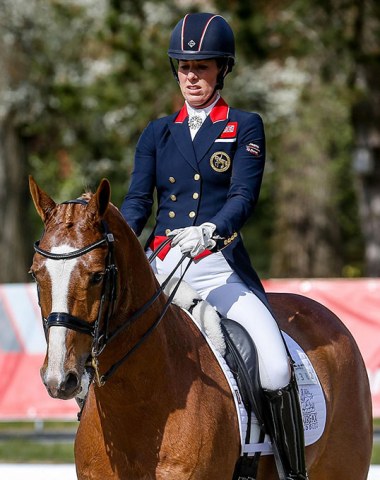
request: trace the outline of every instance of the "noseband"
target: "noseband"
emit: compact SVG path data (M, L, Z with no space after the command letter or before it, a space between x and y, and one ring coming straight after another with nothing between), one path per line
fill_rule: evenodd
M98 370L98 357L109 342L134 321L149 309L161 294L182 262L186 258L185 254L171 273L149 300L130 316L128 320L110 333L109 328L110 320L113 315L117 289L117 268L114 261L114 235L108 231L107 223L102 220L103 238L79 249L66 253L52 253L39 247L40 240L34 243L34 251L46 258L54 260L64 260L77 258L105 244L108 248L103 286L97 318L92 324L65 312L51 312L46 319L42 316L46 338L49 327L59 326L92 336L93 340L91 355L92 359L91 364L95 371L95 375L98 386L102 386L106 381L127 358L148 338L158 325L164 316L185 274L191 263L191 258L164 306L161 313L157 319L134 346L104 374L100 376ZM171 239L167 239L154 253L148 261L152 261ZM80 199L74 199L62 204L75 203L87 205L87 201ZM104 329L100 331L101 318L104 318ZM40 307L40 290L37 282L38 299Z

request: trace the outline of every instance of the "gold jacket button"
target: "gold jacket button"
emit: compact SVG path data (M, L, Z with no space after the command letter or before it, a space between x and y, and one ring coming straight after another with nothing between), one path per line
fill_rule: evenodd
M188 216L191 218L193 218L197 215L196 214L194 211L190 211L192 212L189 212Z
M195 194L194 192L192 196L193 198L194 199L198 199L199 197L199 195L196 191Z
M174 203L177 199L176 195L172 194L171 196L170 194L170 198Z
M199 179L200 181L200 176L198 173L194 175L194 180L198 181Z
M177 180L173 177L169 177L169 182L171 183L175 183L176 181Z
M170 229L166 229L165 232L166 236L168 236L171 232L171 230Z
M174 218L176 215L174 211L170 211L168 215L169 215L170 218Z

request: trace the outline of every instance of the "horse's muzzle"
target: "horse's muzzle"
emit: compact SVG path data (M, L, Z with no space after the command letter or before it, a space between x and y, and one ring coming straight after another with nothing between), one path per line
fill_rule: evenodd
M46 377L42 369L41 372L41 376L44 384L48 392L51 397L66 400L73 398L81 391L81 385L79 373L75 371L69 371L61 382L56 380L58 379Z

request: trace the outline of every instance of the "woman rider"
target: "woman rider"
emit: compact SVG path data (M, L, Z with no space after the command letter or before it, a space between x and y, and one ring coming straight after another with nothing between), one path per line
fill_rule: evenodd
M245 112L230 107L220 96L225 76L232 70L235 58L234 34L223 17L208 13L188 14L178 23L172 33L168 52L173 72L186 102L178 113L150 122L138 141L130 188L121 207L122 214L136 234L140 235L152 211L154 189L157 193L157 210L155 226L147 245L153 249L169 236L173 238L171 245L154 261L153 268L159 274L170 273L185 252L194 259L184 279L224 316L239 322L250 334L256 346L259 360L259 374L270 417L267 427L277 447L287 479L307 480L304 451L303 426L297 389L292 373L286 348L276 322L270 311L263 287L253 268L239 232L252 213L258 200L265 162L265 141L262 120L258 114Z

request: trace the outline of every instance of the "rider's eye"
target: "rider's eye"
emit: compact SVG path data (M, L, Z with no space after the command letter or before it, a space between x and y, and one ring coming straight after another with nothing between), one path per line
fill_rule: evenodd
M96 272L92 274L91 279L91 283L95 285L100 283L102 280L104 275L103 272Z

